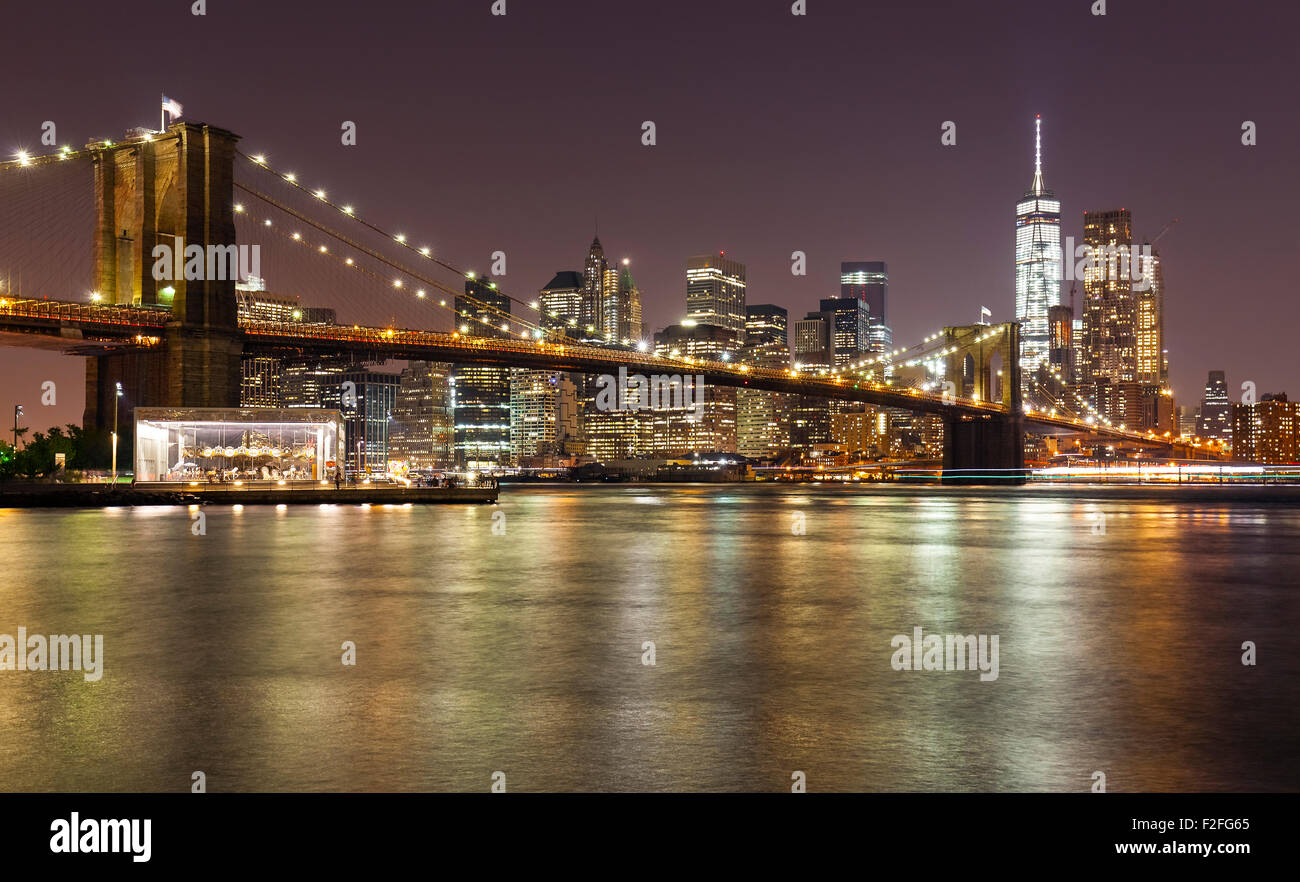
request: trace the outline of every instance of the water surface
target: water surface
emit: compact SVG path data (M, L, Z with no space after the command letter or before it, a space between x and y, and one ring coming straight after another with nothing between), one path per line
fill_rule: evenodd
M195 769L206 772L209 791L484 791L502 770L510 790L785 790L798 769L812 790L1087 790L1101 770L1111 791L1300 790L1300 656L1297 652L1300 512L1295 506L1184 496L1175 487L1125 494L1038 487L989 489L650 485L506 487L499 506L204 508L206 535L194 535L186 508L0 511L0 632L104 634L104 676L93 684L74 672L0 672L0 790L185 790ZM977 671L895 671L891 638L917 627L929 633L999 635L999 679L982 683ZM1243 666L1241 643L1258 645L1258 665ZM343 641L356 642L356 666L341 664ZM647 641L654 642L655 665L642 664Z

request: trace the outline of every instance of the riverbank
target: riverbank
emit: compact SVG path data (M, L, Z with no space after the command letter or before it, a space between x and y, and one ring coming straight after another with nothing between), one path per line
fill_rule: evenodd
M33 483L0 485L0 508L48 508L216 504L270 505L369 504L492 504L497 501L498 489L495 484L471 487L409 487L390 485L352 485L336 489L331 485L308 485L284 489L234 487L227 485L167 486L131 487L122 485Z

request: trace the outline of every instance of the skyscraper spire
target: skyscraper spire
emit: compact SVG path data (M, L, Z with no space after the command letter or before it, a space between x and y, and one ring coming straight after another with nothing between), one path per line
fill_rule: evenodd
M1041 115L1036 115L1035 124L1035 169L1033 181L1030 192L1035 195L1042 195L1045 191L1042 174L1041 151Z

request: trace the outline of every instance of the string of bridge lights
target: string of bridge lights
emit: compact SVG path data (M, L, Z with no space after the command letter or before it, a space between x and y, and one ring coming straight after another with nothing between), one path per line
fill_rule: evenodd
M341 264L358 270L365 275L380 282L386 281L380 274L358 263L352 257L344 257L332 253L326 245L313 246L300 232L287 233L277 228L268 217L262 220L262 225L272 229L275 234L290 242L302 245L309 249L314 249L317 254ZM427 299L425 289L416 289L415 296L429 305L447 309L455 313L454 307L448 305L444 297L435 302ZM238 203L235 207L236 213L245 214L247 210ZM485 318L478 318L481 323L490 324ZM456 334L468 331L467 326L462 325L462 330Z
M34 155L25 150L20 150L15 153L12 160L0 161L0 172L16 168L28 168L37 167L88 155L90 150L75 150L69 146L65 145L53 153ZM102 147L112 147L113 141L102 141Z
M493 313L505 319L501 326L502 332L511 333L508 323L513 322L525 329L519 333L522 338L542 338L546 332L544 328L472 296L455 290L434 279L426 277L398 264L381 254L334 231L329 229L276 200L249 187L236 183L236 187L309 225L382 263L394 268L399 274L429 285L455 298L461 298L489 313ZM468 310L457 313L454 307L448 307L443 299L438 305L452 310L455 314L491 327L494 323L483 316L472 316ZM401 277L390 280L394 289L403 290L407 285ZM345 266L363 269L352 257L342 259ZM318 253L328 255L329 251L327 244L316 246ZM423 300L427 293L421 288L415 288L415 296ZM289 237L294 241L305 241L300 232L295 232ZM243 204L235 203L235 214L243 214L245 210ZM270 217L262 220L263 226L273 226ZM366 270L375 280L381 280L379 274Z
M271 167L265 154L249 155L237 149L237 153L253 165L278 178L301 192L309 194L323 204L399 246L453 273L471 280L479 278L475 272L461 269L434 254L430 246L414 246L404 233L394 233L358 215L352 205L339 203L331 199L323 188L313 190L299 182L295 173L280 171ZM481 306L535 332L540 331L542 337L558 329L547 328L486 303L474 300ZM488 282L488 287L515 303L542 314L538 300L524 301L499 288L495 282ZM276 204L278 208L288 211L306 222L311 222L286 207ZM404 268L397 268L418 279L423 277ZM329 230L321 230L346 241L350 240ZM578 327L575 319L567 321L568 327ZM556 311L549 311L550 318L558 318ZM612 342L613 336L606 334L606 339ZM586 330L594 332L595 328L589 325ZM431 284L439 284L431 280L421 279ZM454 292L455 296L472 297ZM366 250L377 259L384 259ZM348 242L355 247L362 247L354 243ZM623 343L628 346L626 338Z

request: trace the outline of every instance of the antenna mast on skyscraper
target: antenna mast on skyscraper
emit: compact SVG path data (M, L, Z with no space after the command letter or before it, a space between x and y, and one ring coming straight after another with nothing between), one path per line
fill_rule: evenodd
M1035 170L1033 184L1031 190L1033 194L1042 194L1044 190L1042 174L1041 155L1041 115L1036 114L1035 123Z

